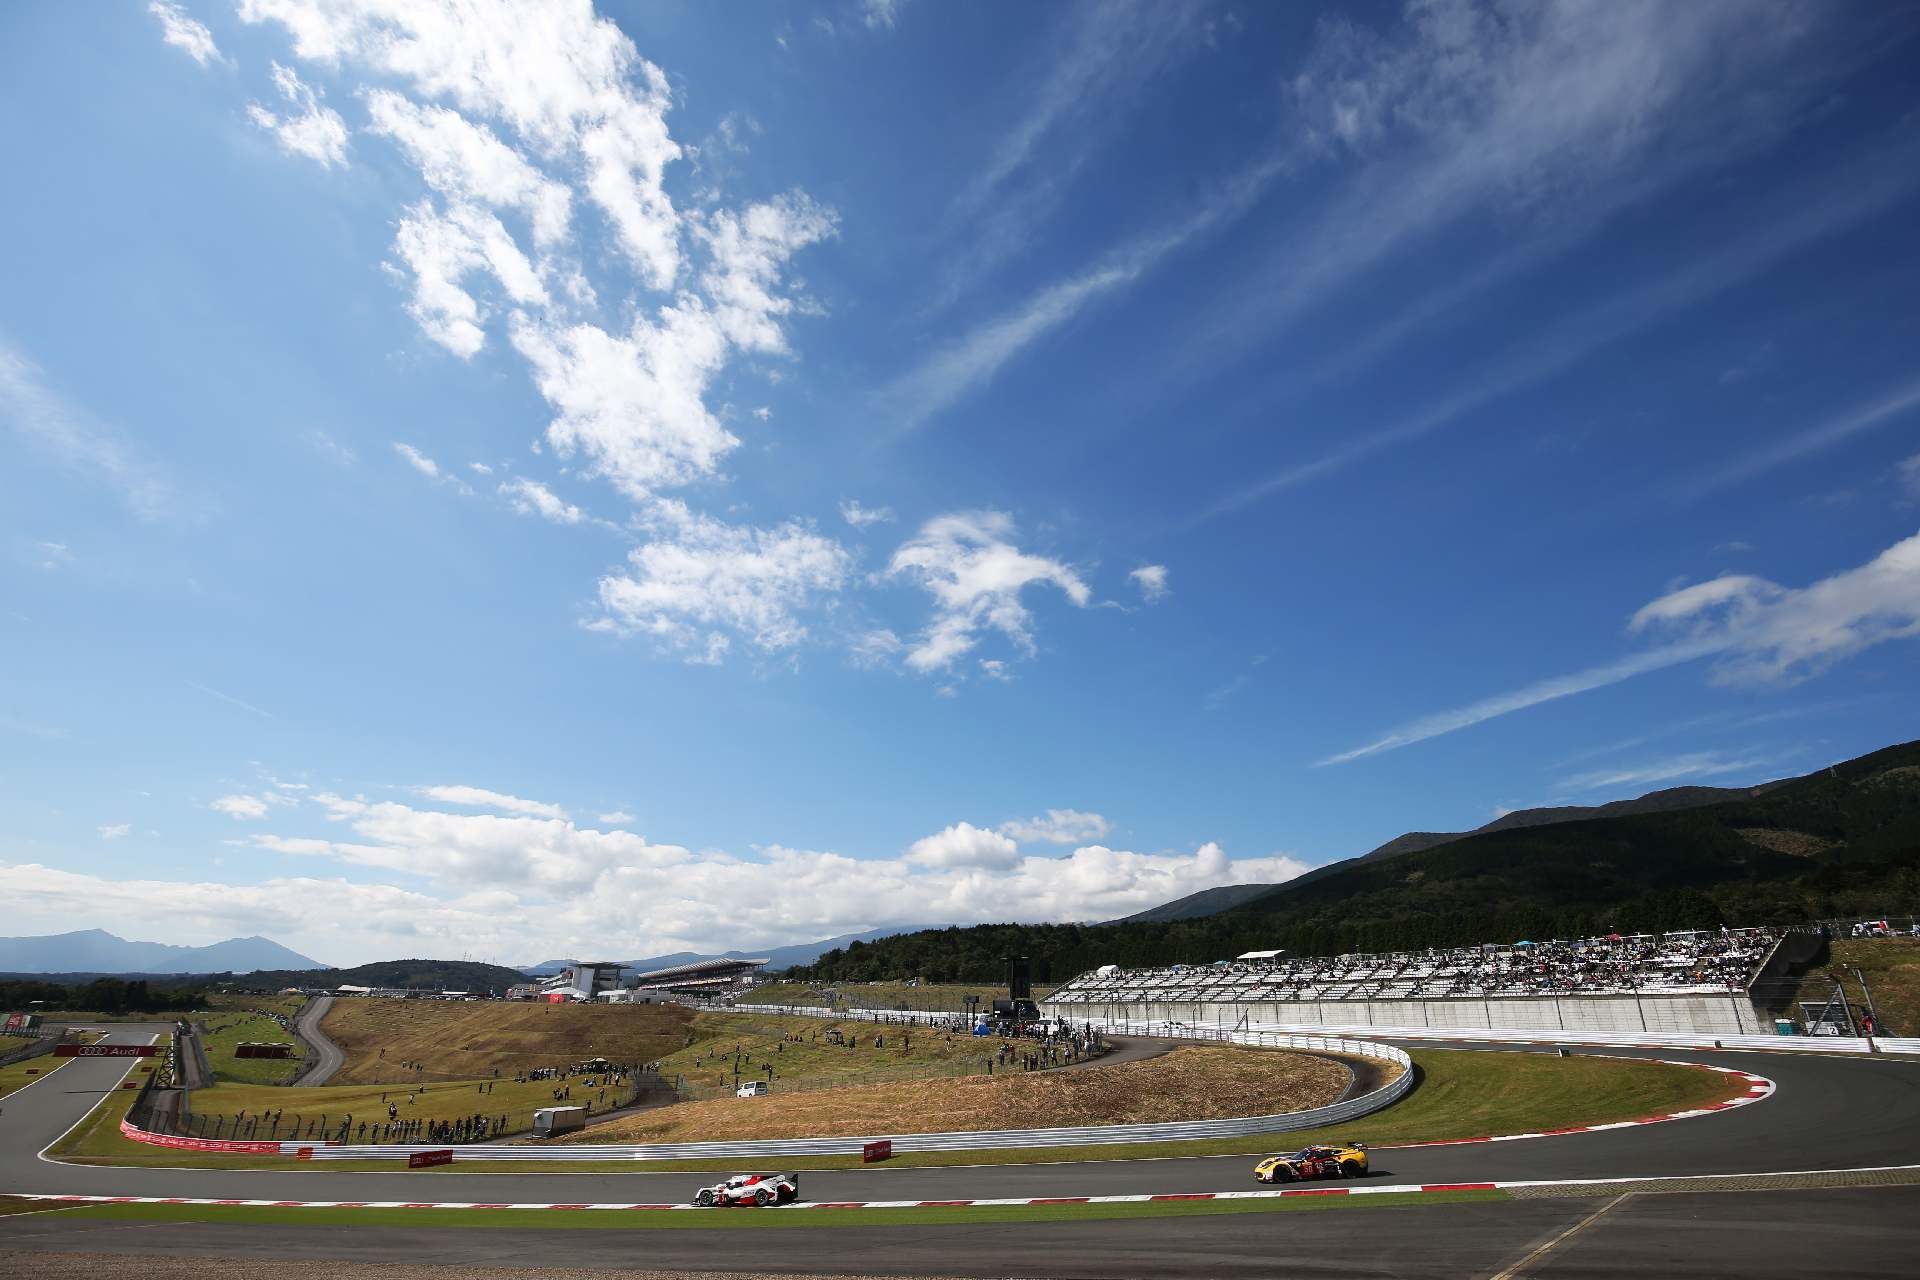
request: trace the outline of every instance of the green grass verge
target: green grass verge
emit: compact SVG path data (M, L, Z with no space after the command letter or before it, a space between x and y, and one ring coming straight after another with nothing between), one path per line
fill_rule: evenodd
M1304 1212L1498 1200L1509 1198L1498 1190L1353 1196L1298 1196L1257 1200L1171 1201L1118 1204L1006 1206L946 1206L887 1209L753 1209L690 1211L277 1208L271 1207L115 1204L82 1206L63 1213L61 1217L103 1222L230 1223L261 1226L282 1225L394 1226L411 1228L614 1229L828 1229L854 1227L994 1224L1232 1215L1253 1213Z
M1420 1079L1405 1100L1372 1116L1334 1128L1224 1140L902 1154L887 1167L938 1167L1192 1157L1261 1153L1337 1137L1381 1146L1598 1124L1696 1108L1744 1090L1745 1083L1718 1072L1617 1058L1421 1049L1412 1052ZM55 1152L63 1158L92 1163L239 1168L320 1168L339 1171L394 1171L400 1160L304 1163L274 1158L203 1156L130 1143L118 1134L118 1119L128 1103L108 1101ZM708 1160L652 1161L610 1160L557 1165L545 1162L461 1163L458 1157L444 1172L480 1174L517 1172L580 1173L700 1172L730 1170L729 1162ZM809 1170L860 1168L859 1157L813 1157L793 1166Z
M234 1010L215 1013L203 1018L209 1029L202 1039L209 1066L217 1081L264 1085L280 1085L293 1077L303 1064L303 1056L297 1039L267 1016L251 1011ZM235 1056L239 1045L244 1042L292 1043L294 1056L290 1059L243 1059Z

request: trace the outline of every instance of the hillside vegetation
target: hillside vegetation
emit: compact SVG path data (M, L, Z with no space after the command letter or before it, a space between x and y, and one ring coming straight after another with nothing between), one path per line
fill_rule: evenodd
M917 978L940 982L992 982L1008 953L1031 956L1036 980L1062 981L1101 964L1205 963L1249 950L1276 947L1303 954L1337 954L1626 931L1801 922L1836 916L1920 912L1920 744L1910 742L1724 803L1486 832L1393 857L1352 861L1203 918L1094 925L993 925L925 931L849 946L788 977L812 983Z

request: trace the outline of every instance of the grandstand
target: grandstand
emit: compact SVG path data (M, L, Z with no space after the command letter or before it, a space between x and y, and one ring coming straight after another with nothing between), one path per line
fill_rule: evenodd
M1299 1023L1327 1025L1537 1027L1638 1030L1759 1031L1764 1020L1746 995L1779 947L1784 933L1768 929L1721 929L1505 944L1443 950L1298 958L1279 952L1249 952L1230 962L1131 970L1106 965L1055 990L1046 1003L1049 1013L1077 1020L1116 1019Z
M767 958L742 958L720 957L637 974L629 985L633 992L653 992L715 996L728 994L752 986L760 970L770 962Z

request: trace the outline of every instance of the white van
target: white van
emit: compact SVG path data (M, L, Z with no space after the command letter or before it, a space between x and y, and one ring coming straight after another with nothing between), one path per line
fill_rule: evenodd
M768 1096L770 1092L769 1082L762 1080L745 1082L736 1088L736 1096L742 1098Z

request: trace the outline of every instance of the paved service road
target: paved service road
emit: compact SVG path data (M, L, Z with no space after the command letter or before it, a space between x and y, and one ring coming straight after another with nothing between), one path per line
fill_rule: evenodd
M1744 1069L1777 1081L1778 1091L1767 1101L1717 1114L1645 1127L1490 1144L1378 1150L1371 1185L1525 1179L1724 1174L1920 1164L1920 1060L1625 1050L1619 1056L1655 1056ZM572 1266L625 1257L644 1239L648 1265L669 1266L682 1249L708 1266L946 1274L1270 1273L1282 1259L1291 1270L1305 1240L1339 1238L1351 1259L1357 1238L1355 1210L1051 1224L1040 1230L994 1233L975 1227L851 1228L795 1237L787 1232L679 1230L595 1241L601 1232L562 1232ZM337 1200L584 1202L683 1202L710 1174L375 1173L83 1167L53 1163L36 1156L128 1071L126 1060L82 1059L10 1099L0 1120L0 1191ZM1020 1166L819 1171L802 1174L803 1193L812 1200L919 1200L1233 1190L1253 1188L1247 1156ZM1367 1213L1365 1259L1390 1273L1465 1274L1480 1268L1477 1250L1512 1261L1529 1242L1576 1224L1604 1202L1589 1198L1423 1206ZM1729 1240L1779 1224L1789 1211L1807 1234L1853 1243L1858 1236L1792 1208L1819 1194L1852 1206L1882 1205L1866 1244L1897 1240L1910 1257L1916 1230L1892 1231L1892 1221L1920 1221L1920 1188L1874 1188L1816 1193L1777 1191L1634 1198L1579 1235L1584 1253L1611 1239L1634 1257L1658 1257L1659 1240L1676 1251L1690 1221L1679 1202L1699 1202ZM331 1257L414 1258L421 1241L454 1234L421 1229L305 1232L277 1226L268 1236L292 1249L304 1238ZM30 1227L38 1248L87 1248L45 1218L0 1222L0 1243L27 1246ZM1752 1264L1703 1274L1781 1274L1777 1261L1801 1253L1727 1246ZM245 1233L172 1227L173 1239L241 1248ZM491 1229L441 1259L501 1248L500 1231ZM117 1226L111 1238L124 1244L166 1232ZM537 1254L557 1262L560 1237L544 1231ZM113 1041L145 1040L145 1032L119 1029ZM1351 1132L1364 1141L1364 1119Z
M295 1033L309 1048L309 1066L294 1083L294 1087L313 1087L325 1084L345 1064L344 1052L326 1036L319 1026L333 1004L333 996L323 995L309 1000L295 1020Z

